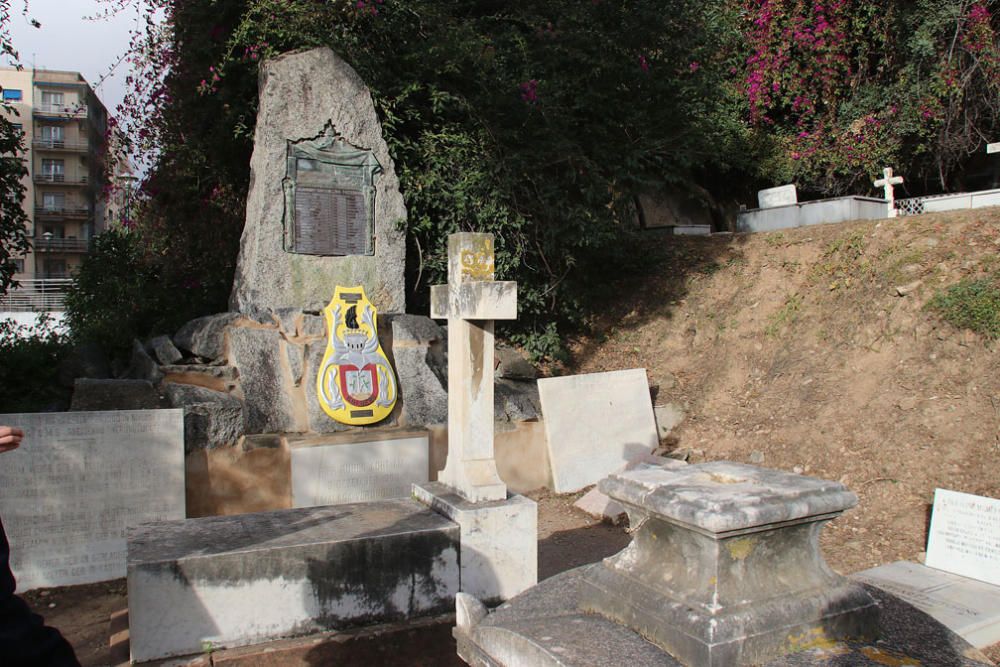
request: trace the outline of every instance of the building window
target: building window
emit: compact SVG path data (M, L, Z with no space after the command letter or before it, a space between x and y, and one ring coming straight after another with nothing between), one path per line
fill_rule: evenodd
M42 104L48 106L56 106L64 104L64 96L62 92L56 92L42 91Z
M20 123L11 123L13 129L15 133L19 135L23 135L23 125Z
M42 159L42 175L48 180L59 182L63 182L65 173L64 162L62 159Z
M44 264L44 278L67 278L67 265L65 259L45 259Z
M3 89L3 101L21 101L23 97L21 89Z
M57 144L62 145L64 141L64 128L61 126L42 126L41 131L41 138L45 141Z
M44 225L42 228L42 239L61 239L65 238L65 228L61 225Z
M62 211L65 207L65 193L51 192L43 193L43 208L47 211Z
M15 265L15 273L24 273L24 259L16 258L13 261Z

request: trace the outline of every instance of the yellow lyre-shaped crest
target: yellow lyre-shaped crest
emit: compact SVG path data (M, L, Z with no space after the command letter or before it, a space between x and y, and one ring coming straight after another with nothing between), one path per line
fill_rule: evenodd
M378 341L376 318L376 312L361 286L349 287L336 286L333 298L324 310L328 334L326 349L317 376L316 391L322 409L334 420L348 425L366 425L380 422L391 413L397 398L397 386L394 372Z

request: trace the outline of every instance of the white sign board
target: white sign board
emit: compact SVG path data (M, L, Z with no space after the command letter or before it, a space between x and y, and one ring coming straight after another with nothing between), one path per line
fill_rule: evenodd
M761 209L797 204L797 193L795 184L790 184L773 188L758 191L758 202Z
M936 489L925 563L928 566L1000 586L1000 500L941 489Z
M426 483L429 479L429 435L425 432L407 432L359 442L315 443L310 445L292 444L290 455L291 463L292 505L296 508L320 506L410 497L413 483Z
M640 369L540 379L538 383L554 490L558 493L573 492L595 483L632 460L651 453L659 444L646 371Z
M125 577L126 527L155 520L184 519L185 513L184 440L183 410L144 410L136 411L0 414L0 424L19 427L26 433L19 449L0 455L0 513L11 547L11 566L20 591L43 587L82 584Z

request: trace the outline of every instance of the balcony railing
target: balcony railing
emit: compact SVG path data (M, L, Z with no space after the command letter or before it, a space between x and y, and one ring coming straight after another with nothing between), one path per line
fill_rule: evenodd
M62 151L85 152L89 151L89 144L84 141L67 141L52 139L47 139L35 138L31 143L36 149Z
M32 109L36 115L65 117L80 118L86 118L88 115L88 109L87 105L81 104L39 104Z
M60 207L35 206L35 214L36 218L61 218L65 217L82 218L90 217L91 213L88 208Z
M33 180L37 183L54 183L76 185L86 185L89 181L88 175L73 175L50 173L36 173Z
M57 311L65 310L64 299L66 292L73 282L71 278L64 278L21 279L19 287L9 290L7 294L0 298L0 310L10 312Z
M46 239L41 236L37 236L32 239L32 247L34 252L39 253L57 252L64 253L85 253L88 251L89 241L85 239L67 238L56 238Z

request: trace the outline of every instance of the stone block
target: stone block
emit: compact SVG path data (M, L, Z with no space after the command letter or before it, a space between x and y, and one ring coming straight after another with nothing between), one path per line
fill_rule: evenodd
M423 426L447 423L447 356L443 337L432 340L426 340L434 333L441 334L441 328L434 325L438 331L434 332L427 326L418 331L409 326L412 322L404 321L398 329L394 319L392 354L400 389L401 419L408 426Z
M409 497L412 484L428 482L429 476L429 445L427 432L413 430L366 429L331 435L289 439L293 507L309 507Z
M541 414L539 392L536 382L530 381L496 380L494 387L494 419L498 422L513 422L535 420L539 418Z
M851 196L819 200L773 208L763 208L740 212L737 217L736 231L741 232L763 232L821 224L828 224L859 220L884 219L887 215L887 202L882 199L866 197Z
M176 347L168 336L157 336L148 341L148 347L158 362L162 365L169 365L178 363L184 357Z
M137 340L133 340L130 364L126 374L126 379L135 379L144 380L156 384L163 380L164 374L157 363L150 356L141 342Z
M504 346L498 346L496 350L497 367L495 374L498 379L534 381L539 377L538 370L519 350Z
M139 661L203 652L206 647L225 648L356 625L398 621L450 611L459 583L458 557L459 530L456 525L412 499L363 504L289 510L228 517L217 517L147 524L132 531L129 537L128 588L132 660Z
M253 442L259 436L249 436L242 446L192 451L185 456L185 481L187 518L233 515L291 508L290 453L287 447L278 446L274 447L255 447Z
M759 208L764 209L792 205L797 204L797 192L794 183L758 191L758 198Z
M306 431L307 425L305 406L294 399L302 394L296 392L285 349L286 344L277 330L242 327L234 327L229 330L230 361L238 370L246 407L246 433L290 433Z
M645 369L633 369L623 371L540 379L538 384L552 470L554 491L558 493L573 492L595 483L633 459L652 452L659 444Z
M0 416L0 424L15 424L24 430L26 446L4 454L0 470L0 512L11 546L11 562L20 591L43 587L83 584L120 578L125 575L126 555L125 530L130 526L147 521L184 518L185 512L183 449L183 418L180 410L11 414ZM6 657L0 648L0 664Z
M514 494L503 500L474 503L467 501L445 485L438 483L414 485L413 492L415 498L457 524L461 530L461 567L460 590L490 603L507 600L537 584L537 505L533 500Z
M169 407L167 399L159 393L152 383L146 380L124 379L93 379L79 378L75 381L70 411L101 411L164 409Z
M251 186L247 200L247 212L230 302L230 309L251 315L280 307L293 307L308 311L321 311L330 300L335 285L363 285L376 309L385 312L404 312L405 238L397 223L407 217L394 164L384 140L369 90L353 68L326 47L284 54L264 62L260 68L260 97L251 168ZM371 152L381 168L374 181L374 255L322 256L284 251L284 217L285 195L282 184L286 174L288 143L319 137L328 125L350 146Z
M164 374L164 380L168 383L194 385L221 392L231 391L237 387L238 373L236 368L232 366L221 366L197 364L184 364L180 365L161 366L159 370Z
M189 452L199 449L211 449L235 444L244 432L244 406L242 401L232 395L192 385L165 383L164 390L172 407L184 409L185 434L185 450Z
M915 563L900 561L853 574L850 578L877 587L896 596L931 616L977 648L989 646L1000 641L1000 587Z
M662 439L670 435L673 429L677 427L685 419L685 412L681 407L675 404L655 405L653 409L659 438Z
M927 546L926 565L962 576L979 580L1000 587L1000 500L938 488L935 493Z
M495 434L494 449L497 471L510 491L516 493L526 493L543 487L550 488L552 483L546 443L544 423L537 421L511 422L508 429L497 429Z
M841 484L733 463L715 462L676 469L639 469L610 476L601 482L599 489L627 508L634 536L630 546L586 573L580 591L580 609L602 615L639 632L683 663L716 667L764 663L789 652L813 636L829 641L874 637L878 627L877 606L865 589L828 569L819 550L819 526L857 503L857 498Z
M240 316L236 313L222 313L202 317L192 320L181 327L173 337L173 341L177 347L199 357L206 359L213 360L224 357L226 349L225 344L225 329Z
M428 317L408 314L389 314L384 316L391 328L393 347L411 345L428 346L434 343L445 340L445 333L442 327Z

